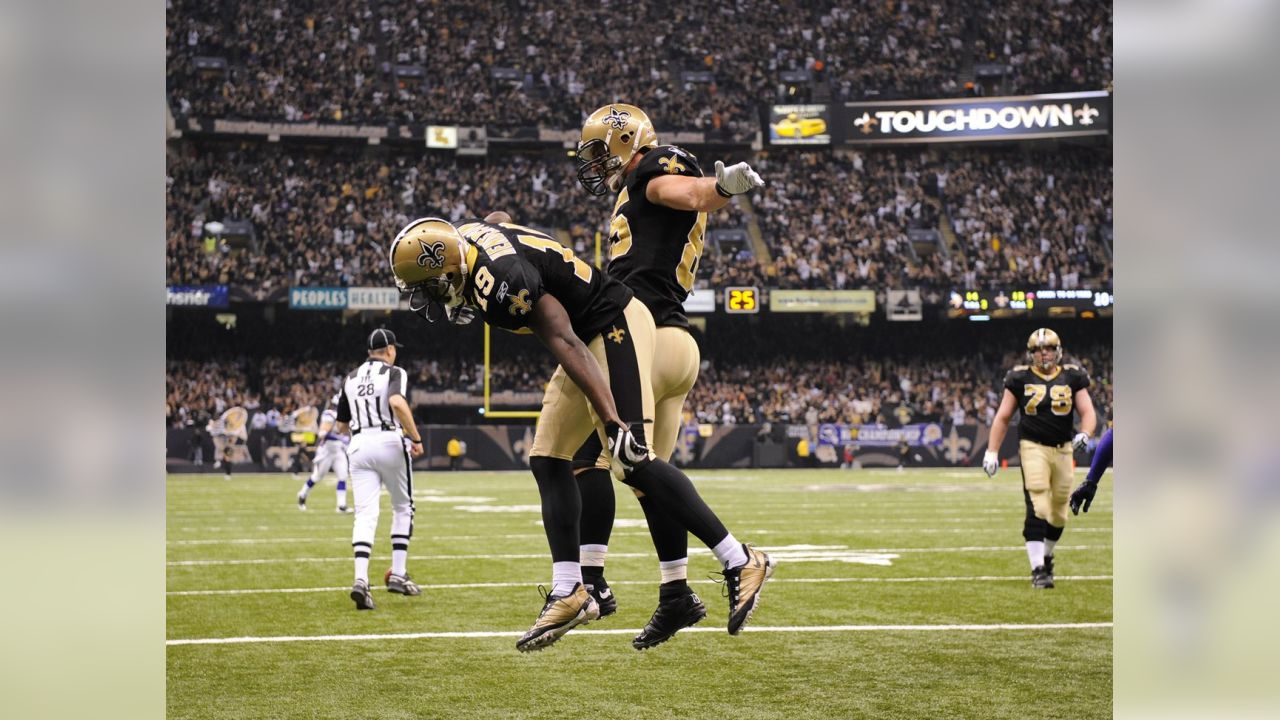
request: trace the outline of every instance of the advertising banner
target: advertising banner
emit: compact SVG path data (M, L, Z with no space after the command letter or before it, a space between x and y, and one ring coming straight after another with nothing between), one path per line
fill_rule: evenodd
M711 289L698 289L692 291L684 302L683 305L685 311L691 313L710 313L715 311L715 291Z
M1099 91L1012 97L845 103L843 117L845 142L850 145L1028 139L1105 135L1110 131L1112 99L1108 93Z
M913 447L940 444L943 439L943 427L936 423L922 423L910 424L895 428L875 424L849 425L842 423L825 423L819 425L817 443L825 445L843 445L855 443L861 446L876 447L896 446L903 442Z
M291 309L316 310L340 310L347 308L348 288L331 288L319 287L315 288L303 287L292 287L289 293L289 303Z
M819 312L842 313L871 313L875 311L876 305L875 291L869 290L775 290L770 291L769 307L772 312Z
M394 310L399 308L400 302L400 291L394 287L352 287L347 289L347 296L346 309L355 310Z
M773 105L770 109L767 123L769 143L773 145L831 145L832 120L829 104L808 104L806 105Z
M226 308L229 302L229 294L228 287L224 285L214 286L167 286L166 305L175 306Z
M888 290L886 312L888 321L923 321L923 301L919 289L911 290Z
M458 132L456 126L444 126L428 125L425 132L427 148L452 149L458 148Z

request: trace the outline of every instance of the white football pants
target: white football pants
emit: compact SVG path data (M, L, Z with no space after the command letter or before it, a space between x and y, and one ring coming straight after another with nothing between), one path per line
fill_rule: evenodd
M406 549L412 533L414 509L412 498L412 473L409 456L397 431L363 431L352 438L348 451L355 514L352 542L358 558L363 550L367 554L372 547L378 524L381 488L385 487L390 495L392 512L391 537L393 549Z

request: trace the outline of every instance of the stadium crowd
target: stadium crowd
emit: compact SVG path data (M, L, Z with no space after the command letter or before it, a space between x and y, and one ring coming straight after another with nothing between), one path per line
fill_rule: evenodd
M804 360L783 357L761 365L729 362L706 362L685 406L698 422L713 424L746 424L769 422L808 424L835 422L851 424L879 424L892 427L921 422L990 425L1001 400L1001 384L1006 370L1024 361L1023 353L1011 353L992 363L975 362L973 358L926 359L920 356L890 360L853 358L836 361ZM1091 393L1102 417L1110 419L1113 400L1110 348L1091 348L1092 355L1075 359L1089 371L1094 383Z
M1101 238L1113 214L1110 154L1091 149L1062 148L1050 154L990 150L769 152L753 160L769 184L749 199L739 198L709 219L710 237L698 273L700 288L744 284L786 288L976 288L1021 285L1051 288L1111 287L1111 252ZM596 232L607 233L612 203L586 194L576 182L572 163L560 156L518 154L475 160L440 154L371 153L345 146L319 152L264 144L185 144L171 147L166 182L167 281L172 285L243 285L262 295L287 286L388 286L384 248L405 223L426 213L457 221L505 208L520 222L564 233L579 256L592 257ZM749 228L754 219L769 255L760 256L751 245L723 250L713 241L716 229ZM237 246L206 231L207 221L244 220L253 225L253 242ZM909 231L944 226L954 230L955 245L913 244Z
M780 357L758 362L706 359L685 407L699 423L719 424L844 422L849 424L878 423L893 427L912 422L990 423L999 403L1001 382L1007 369L1023 361L1023 354L1014 352L985 361L965 357L821 360ZM322 409L338 388L348 365L336 360L301 362L273 357L256 362L246 359L219 361L168 360L167 367L167 424L175 427L198 426L236 405L268 414L262 421L272 426L298 408L310 406ZM408 369L411 388L429 391L455 390L479 394L483 381L483 367L480 363L418 359L400 363ZM494 363L491 388L540 393L554 368L550 361L533 356ZM1093 397L1102 416L1110 419L1113 400L1111 349L1098 344L1075 358L1094 378Z
M770 274L782 288L911 287L940 289L1027 286L1054 288L1111 287L1111 253L1102 240L1103 229L1111 225L1112 190L1110 154L1062 148L1052 154L960 148L946 152L918 151L770 153L757 164L771 185L754 200L764 237L775 259ZM937 229L942 212L957 240L953 248L927 242L918 250L907 235L910 229Z
M978 10L962 0L866 0L833 8L815 4L734 0L711 4L671 4L654 0L567 5L544 0L474 3L467 0L334 0L327 3L166 0L167 91L175 115L263 120L362 123L446 123L577 127L585 113L626 93L629 99L642 99L658 126L748 137L758 129L758 106L780 100L809 100L814 93L840 101L876 97L951 97L982 90L965 87L974 61L1008 67L1003 85L986 94L1098 89L1109 85L1112 76L1110 4L1101 0L999 0ZM783 71L803 71L812 82L788 84L780 76ZM656 45L661 63L644 62Z

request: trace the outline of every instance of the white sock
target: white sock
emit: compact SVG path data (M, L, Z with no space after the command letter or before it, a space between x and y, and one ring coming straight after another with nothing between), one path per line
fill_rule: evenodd
M1054 548L1057 542L1056 540L1050 540L1046 539L1044 543L1044 552L1045 556L1052 556L1054 553Z
M585 544L580 546L580 564L585 566L602 567L605 565L605 560L607 552L607 545L597 544Z
M688 557L677 559L678 560L660 562L661 583L663 584L674 581L687 580L687 575Z
M1045 541L1026 541L1026 547L1029 560L1033 569L1044 565L1045 545Z
M580 562L553 562L553 569L552 586L550 594L558 596L564 596L572 592L575 586L582 582Z
M407 562L407 550L392 549L392 572L397 575L404 576L407 570L406 566Z
M712 549L716 557L726 569L742 566L747 563L747 557L744 549L740 542L730 533Z
M347 503L347 491L345 487L344 488L337 490L337 506L345 506Z
M366 557L355 557L355 580L359 581L360 580L368 581L368 569L370 560Z

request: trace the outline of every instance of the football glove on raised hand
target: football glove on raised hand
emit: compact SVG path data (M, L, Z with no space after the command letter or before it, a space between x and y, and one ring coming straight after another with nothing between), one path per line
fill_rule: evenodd
M735 164L726 168L722 161L715 161L715 167L717 192L724 197L728 197L748 192L765 184L762 178L745 161Z
M630 427L622 426L616 423L610 422L605 427L609 449L615 468L619 468L626 473L633 471L638 466L649 459L649 449L637 440Z
M1087 447L1089 439L1089 434L1082 432L1075 434L1072 443L1073 451L1079 451Z
M1072 511L1073 515L1078 515L1081 510L1087 513L1096 494L1098 487L1097 481L1085 480L1074 490L1070 496L1069 504Z
M998 451L987 451L984 455L982 466L985 473L990 477L994 477L999 468Z

